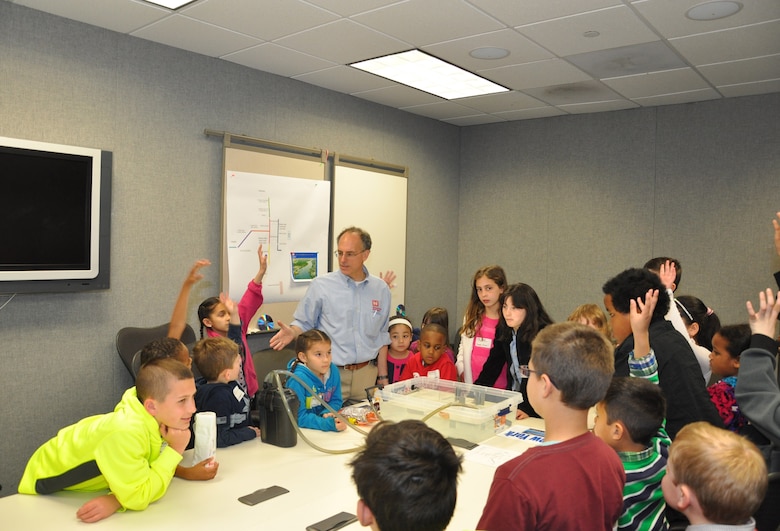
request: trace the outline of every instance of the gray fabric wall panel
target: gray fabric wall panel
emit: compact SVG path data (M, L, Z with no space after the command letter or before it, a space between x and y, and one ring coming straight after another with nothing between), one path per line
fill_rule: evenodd
M747 322L743 304L748 296L756 302L759 289L775 286L771 274L780 267L773 247L771 219L780 208L780 98L776 95L737 99L659 109L657 192L664 216L657 216L653 247L662 252L678 253L685 269L678 294L695 294L716 311L724 324Z
M680 259L685 270L679 293L696 294L717 311L725 323L746 321L743 304L748 297L755 299L760 288L775 287L771 274L780 267L773 248L771 220L780 206L780 94L681 105L470 127L462 130L458 311L465 309L471 276L479 266L494 262L505 266L510 282L524 281L535 288L555 320L563 320L577 304L601 301L604 281L628 267L640 267L650 256L669 255Z
M602 271L633 264L632 256L642 251L638 239L647 238L651 232L645 224L651 220L644 197L652 193L652 137L653 129L647 125L647 118L653 111L643 110L630 113L608 113L547 119L468 129L463 132L462 181L459 283L467 287L475 269L487 263L498 263L505 268L510 282L525 282L535 288L555 320L564 319L572 308L572 301L599 302ZM475 145L492 144L507 155L500 156L488 150L471 149ZM479 241L481 233L496 233L496 238L485 239L478 254L472 242ZM459 307L464 308L468 293L459 293ZM470 179L472 172L479 175L479 179ZM493 215L478 215L479 210Z

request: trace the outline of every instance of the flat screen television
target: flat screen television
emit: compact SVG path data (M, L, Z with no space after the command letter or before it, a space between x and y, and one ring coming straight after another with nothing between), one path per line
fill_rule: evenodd
M69 292L108 289L110 277L110 224L112 152L96 149L0 137L0 289L0 293Z

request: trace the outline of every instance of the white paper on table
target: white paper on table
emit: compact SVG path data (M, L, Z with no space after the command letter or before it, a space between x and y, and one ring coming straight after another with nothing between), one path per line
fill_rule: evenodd
M196 464L204 460L215 456L216 452L216 438L217 434L216 423L216 414L213 412L200 412L195 414L194 431L195 441L192 462Z
M498 466L530 449L543 443L545 433L543 429L518 425L507 429L476 447L465 454L466 459L491 466Z
M518 456L521 452L509 450L488 445L482 444L470 450L464 454L465 459L494 467L497 467L513 458Z

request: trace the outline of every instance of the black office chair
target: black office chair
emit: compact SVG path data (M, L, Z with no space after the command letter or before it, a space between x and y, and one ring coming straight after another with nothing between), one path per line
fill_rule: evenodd
M134 379L138 369L140 367L139 352L146 344L156 339L160 339L166 337L168 332L169 323L165 323L154 327L126 327L119 330L116 337L116 347L120 358ZM196 336L194 331L190 325L186 325L181 337L181 341L190 348L196 342Z
M297 356L293 349L286 348L279 351L271 349L267 349L255 352L252 355L258 382L261 388L264 381L267 375L276 369L286 369L287 363Z
M287 348L279 351L271 349L266 349L255 352L252 355L259 386L262 392L264 379L275 369L286 369L287 363L297 355L294 350ZM251 417L253 425L260 426L260 417L259 406L257 399L261 393L259 391L251 406ZM282 383L287 379L283 377ZM271 383L276 383L274 378Z
M756 521L756 529L759 531L775 531L780 528L780 472L773 472L769 474L769 482L767 491L763 501L757 512L755 513L754 517Z

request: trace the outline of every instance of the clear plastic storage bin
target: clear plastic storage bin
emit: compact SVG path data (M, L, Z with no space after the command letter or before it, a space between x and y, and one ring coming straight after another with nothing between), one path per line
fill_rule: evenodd
M408 419L420 420L432 413L433 414L425 423L446 437L460 438L475 443L482 442L512 425L517 404L522 402L522 395L516 392L470 384L424 377L418 377L384 386L385 387L377 392L380 408L380 413L383 419L397 421Z

